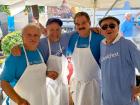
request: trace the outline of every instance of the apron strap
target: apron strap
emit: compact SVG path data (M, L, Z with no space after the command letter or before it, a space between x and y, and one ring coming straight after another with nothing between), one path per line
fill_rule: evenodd
M90 32L89 39L89 46L87 47L90 47L91 38L92 34L91 30ZM75 44L75 47L77 47L77 44L80 36L79 36Z
M50 43L49 39L47 39L49 51L49 55L51 55L51 50Z
M30 65L29 62L26 51L24 46L23 45L23 50L25 54L26 62L28 67Z
M38 49L37 50L40 56L42 63L45 63L42 55Z
M24 45L23 48L24 51L27 64L28 67L30 65L27 55ZM44 63L44 60L39 50L37 48L37 52L38 52L41 59L42 63Z
M63 54L63 50L59 41L59 47L62 54Z
M49 39L48 40L48 45L49 51L49 55L53 55L51 53L51 47ZM63 52L62 48L60 44L60 41L59 43L59 48L62 54L63 54Z
M89 48L90 46L91 38L92 34L91 30L90 32L89 41Z

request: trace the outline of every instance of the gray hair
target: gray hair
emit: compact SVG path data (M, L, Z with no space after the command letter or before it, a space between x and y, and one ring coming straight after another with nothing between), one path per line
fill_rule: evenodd
M34 23L30 23L28 24L23 28L21 33L22 33L23 36L24 34L25 33L27 29L32 28L33 28L39 31L40 35L41 34L41 30L39 26L40 25L38 25Z

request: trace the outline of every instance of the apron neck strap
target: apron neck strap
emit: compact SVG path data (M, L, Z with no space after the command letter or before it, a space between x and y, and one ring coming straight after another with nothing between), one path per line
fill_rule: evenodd
M28 67L30 65L27 55L27 53L24 46L23 45L23 49L24 51L27 64ZM41 59L42 63L44 63L44 60L39 50L37 48L37 52L38 52Z
M38 49L37 50L38 54L39 53L42 63L45 63L42 55Z
M47 39L49 51L49 55L51 55L51 50L50 43L49 39Z
M23 52L24 50L26 60L27 66L29 66L29 62L26 51L24 45L23 48Z
M90 32L89 37L89 46L87 47L90 47L91 38L92 34L91 30ZM79 38L81 36L79 35L75 45L76 48Z
M49 39L46 41L48 42L49 54L49 55L53 55L51 53L51 47ZM62 49L59 41L59 48L61 52L61 54L62 52L63 54Z

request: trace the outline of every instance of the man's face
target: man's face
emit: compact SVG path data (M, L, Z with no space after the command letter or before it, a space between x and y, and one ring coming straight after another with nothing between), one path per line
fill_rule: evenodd
M102 22L100 28L101 26L101 34L105 36L106 38L113 39L115 38L119 31L119 27L116 21L112 19L107 19Z
M47 29L47 34L50 40L54 42L59 40L61 33L61 29L60 25L54 22L50 24L49 24L46 29Z
M87 36L85 35L89 34L90 30L90 21L84 16L78 16L77 18L76 16L75 22L75 26L76 30L80 35L81 36Z
M40 38L41 34L39 30L37 28L33 27L28 27L23 33L22 37L23 41L25 47L29 49L36 49L38 45Z

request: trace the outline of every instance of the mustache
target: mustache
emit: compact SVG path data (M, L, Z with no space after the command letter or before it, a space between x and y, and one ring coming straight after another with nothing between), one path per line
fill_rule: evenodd
M80 30L85 30L87 28L83 27L81 28L78 29Z

